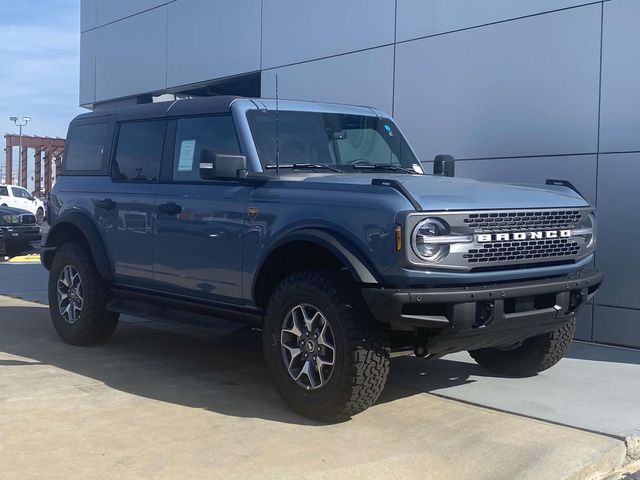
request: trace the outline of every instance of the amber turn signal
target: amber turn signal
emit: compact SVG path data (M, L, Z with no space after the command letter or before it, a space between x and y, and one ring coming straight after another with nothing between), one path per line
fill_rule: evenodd
M402 250L402 227L400 224L396 224L395 231L395 237L396 251L399 252Z

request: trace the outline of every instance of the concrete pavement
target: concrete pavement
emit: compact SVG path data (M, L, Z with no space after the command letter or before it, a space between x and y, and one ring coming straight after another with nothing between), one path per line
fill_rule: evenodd
M122 323L111 342L102 346L86 348L71 347L58 340L45 306L0 296L0 479L61 478L378 478L537 479L587 479L621 466L626 452L623 442L617 439L443 399L391 381L377 405L349 422L337 425L319 425L291 413L278 398L261 359L258 333L243 329L222 335L215 333L179 334L149 327L147 323Z

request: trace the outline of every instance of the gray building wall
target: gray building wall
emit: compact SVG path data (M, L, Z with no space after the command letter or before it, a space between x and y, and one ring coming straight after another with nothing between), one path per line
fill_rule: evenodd
M640 2L636 0L581 1L573 0L288 0L82 0L81 84L80 103L87 106L143 94L185 91L218 79L260 71L262 96L274 97L276 73L281 97L373 105L394 114L420 157L427 165L436 153L450 153L458 159L457 175L487 180L541 183L551 177L571 180L598 209L600 235L595 264L607 277L599 297L580 315L578 337L586 340L640 347L639 256L631 246L640 228L627 221L640 207L640 96Z

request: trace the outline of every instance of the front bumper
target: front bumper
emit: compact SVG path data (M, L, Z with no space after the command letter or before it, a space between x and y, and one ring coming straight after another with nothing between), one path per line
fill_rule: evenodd
M38 226L26 225L28 226L10 226L2 227L2 231L4 239L4 247L10 247L16 245L23 245L41 241L41 236L40 227Z
M366 288L361 291L375 319L400 329L417 328L435 329L429 344L429 353L439 353L507 344L556 329L560 325L575 317L579 309L595 295L602 281L602 272L584 269L571 276L486 285L445 288L403 289Z

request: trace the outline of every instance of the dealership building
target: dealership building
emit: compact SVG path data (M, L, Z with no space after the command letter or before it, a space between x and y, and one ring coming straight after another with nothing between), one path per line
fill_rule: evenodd
M484 180L541 184L548 178L569 180L598 209L599 245L594 265L606 275L600 294L580 315L577 338L585 340L640 348L640 252L630 247L640 235L640 224L629 223L640 209L640 33L640 1L634 0L211 0L82 0L80 104L93 109L148 102L178 94L196 96L226 94L274 97L276 74L281 98L348 103L374 106L393 114L427 169L435 154L452 154L456 159L456 175Z

